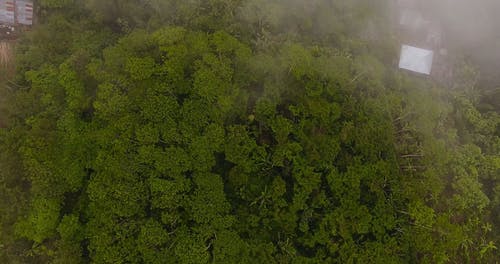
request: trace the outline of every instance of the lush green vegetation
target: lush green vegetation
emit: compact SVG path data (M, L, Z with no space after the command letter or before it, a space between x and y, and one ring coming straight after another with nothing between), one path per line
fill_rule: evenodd
M112 1L90 0L40 0L39 24L18 42L16 85L2 92L7 98L8 126L0 131L0 263L494 263L498 260L496 247L500 242L500 116L494 100L487 108L474 68L464 63L458 64L452 90L430 80L396 70L398 46L387 22L385 1L361 0L339 1L241 0L128 0Z

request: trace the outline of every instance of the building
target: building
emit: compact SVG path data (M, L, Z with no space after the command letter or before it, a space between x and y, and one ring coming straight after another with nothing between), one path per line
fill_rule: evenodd
M14 25L15 23L15 5L16 7L14 0L0 0L0 24L7 25Z
M0 0L0 39L11 39L15 37L16 29L21 27L30 26L33 24L33 2L30 0Z
M433 64L434 56L434 52L431 50L423 49L407 45L402 45L400 60L399 64L399 68L427 75L431 74Z
M33 2L28 0L13 0L16 4L16 23L21 25L30 26L33 24Z
M397 8L399 34L402 41L401 54L399 64L399 68L422 74L429 75L439 72L438 65L444 50L442 44L442 29L439 21L428 14L421 9L418 1L412 0L398 0L396 4Z

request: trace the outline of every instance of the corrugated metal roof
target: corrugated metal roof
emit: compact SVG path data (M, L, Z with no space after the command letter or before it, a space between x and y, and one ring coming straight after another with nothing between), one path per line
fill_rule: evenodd
M19 24L24 25L32 25L33 19L33 2L30 0L0 0L0 24L9 25Z
M15 4L13 0L0 0L0 23L4 24L8 24L11 25L15 23Z
M17 21L17 23L24 25L32 25L33 21L33 5L32 1L22 0L16 0Z

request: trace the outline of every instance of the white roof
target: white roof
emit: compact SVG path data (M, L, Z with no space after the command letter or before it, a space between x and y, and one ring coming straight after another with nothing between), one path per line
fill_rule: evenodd
M433 61L434 53L432 50L428 50L410 46L406 45L402 45L401 54L399 65L399 68L409 70L415 72L429 75L431 72Z

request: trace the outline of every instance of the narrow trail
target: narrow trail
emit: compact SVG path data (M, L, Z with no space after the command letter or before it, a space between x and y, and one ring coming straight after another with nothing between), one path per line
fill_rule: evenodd
M11 67L10 66L13 61L13 47L12 43L4 41L0 42L0 66L2 70L7 70Z
M15 73L14 58L14 46L13 42L7 41L0 41L0 128L5 127L6 123L5 106L6 100L6 95L9 91L6 83L13 77Z

